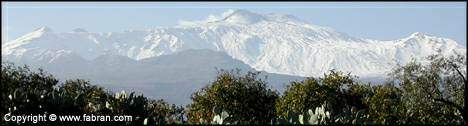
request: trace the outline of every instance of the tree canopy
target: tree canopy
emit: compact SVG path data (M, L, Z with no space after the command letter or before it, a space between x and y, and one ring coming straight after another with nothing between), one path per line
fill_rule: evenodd
M448 56L438 54L430 56L424 61L414 61L404 65L393 68L389 74L388 79L385 83L377 84L364 83L350 73L345 73L333 70L321 77L308 77L301 81L294 81L289 83L281 95L269 88L265 78L259 77L261 72L251 72L241 73L240 70L220 70L214 81L208 84L203 88L193 93L191 97L192 103L184 107L168 103L161 99L151 99L134 92L111 92L86 80L79 79L60 81L52 75L40 69L36 71L30 69L26 66L19 67L9 63L2 63L1 70L1 97L0 112L2 116L9 114L22 115L52 113L59 115L79 115L86 114L109 115L131 115L133 119L127 122L75 122L87 124L131 125L192 124L372 124L386 125L405 124L442 124L446 125L461 124L466 124L466 94L467 89L466 66L466 57L462 55ZM39 122L44 125L65 124L71 122ZM1 125L12 125L17 123L2 120Z

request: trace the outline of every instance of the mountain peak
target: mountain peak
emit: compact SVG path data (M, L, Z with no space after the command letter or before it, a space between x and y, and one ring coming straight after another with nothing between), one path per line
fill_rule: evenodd
M224 21L232 23L246 24L250 24L255 23L264 19L265 17L263 15L251 12L247 10L239 9L240 10L235 10L232 12L227 16L223 19Z
M292 15L275 13L261 14L242 9L237 9L239 10L230 10L226 12L223 14L224 16L222 20L229 23L240 24L253 24L262 21L269 21L286 23L295 24L308 24L307 22L300 19Z
M244 9L236 9L238 10L233 10L231 14L232 17L232 15L247 16L256 16L261 15Z
M286 14L271 13L267 14L267 17L271 20L282 22L300 22L304 23L306 21L304 21L299 18L298 18L295 16L287 14Z
M411 34L409 38L423 38L427 36L428 36L430 35L420 32L415 32Z
M52 29L46 26L41 26L43 27L40 27L33 31L36 32L42 32L40 33L48 32L52 32Z

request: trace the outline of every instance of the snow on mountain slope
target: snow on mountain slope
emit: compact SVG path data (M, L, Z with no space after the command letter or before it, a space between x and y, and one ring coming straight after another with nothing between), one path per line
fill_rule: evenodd
M222 17L212 18L210 20L186 23L179 26L168 28L158 28L150 30L134 30L122 32L98 33L90 33L83 29L79 29L64 33L56 32L44 27L30 33L12 41L2 44L2 58L15 61L28 60L34 61L40 59L49 61L60 55L71 53L76 54L87 60L93 59L101 55L109 54L126 56L132 59L139 60L170 54L190 49L207 49L225 52L232 57L241 61L260 71L300 76L320 76L332 69L350 72L359 76L374 76L382 75L396 65L408 63L412 58L421 59L440 50L446 55L457 53L464 54L467 49L450 39L437 37L421 33L415 33L406 38L390 41L373 40L353 37L326 27L317 26L290 15L274 14L259 14L244 10L237 10L224 13Z

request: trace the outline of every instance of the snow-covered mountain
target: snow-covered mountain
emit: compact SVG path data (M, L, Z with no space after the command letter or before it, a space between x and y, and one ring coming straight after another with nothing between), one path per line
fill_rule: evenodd
M192 49L205 49L224 52L233 58L241 61L259 71L299 76L320 76L332 69L348 72L360 76L380 76L384 74L397 64L405 64L413 58L420 59L435 53L439 50L448 55L456 53L465 54L466 49L453 40L434 36L417 32L405 38L389 41L382 41L353 37L326 27L316 26L291 15L275 14L263 14L255 13L245 10L226 11L221 17L202 21L185 22L178 26L166 28L156 28L149 30L133 30L121 32L97 33L88 32L83 29L76 29L70 32L55 32L49 28L43 27L12 41L2 44L2 59L7 60L32 64L50 64L60 57L67 57L71 60L92 60L104 55L115 55L124 56L137 61Z

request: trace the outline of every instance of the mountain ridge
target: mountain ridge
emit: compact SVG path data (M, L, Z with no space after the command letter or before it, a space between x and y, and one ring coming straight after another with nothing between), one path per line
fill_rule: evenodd
M203 22L195 22L199 25L163 28L157 28L149 30L131 30L123 32L93 33L81 29L74 32L55 32L49 28L43 27L15 40L2 44L2 56L9 60L20 61L25 59L36 60L39 54L47 54L51 58L61 55L65 52L74 53L87 60L91 60L101 55L110 54L125 56L135 60L139 60L171 54L191 49L206 49L225 52L230 56L243 62L257 70L297 76L319 76L332 69L353 73L359 76L383 75L398 64L404 64L414 59L424 60L423 58L440 50L445 55L466 52L466 49L451 39L437 37L419 32L414 33L405 38L384 41L353 37L345 33L338 32L331 28L314 25L301 20L294 16L281 14L260 14L244 10L235 10L224 13L224 17Z

